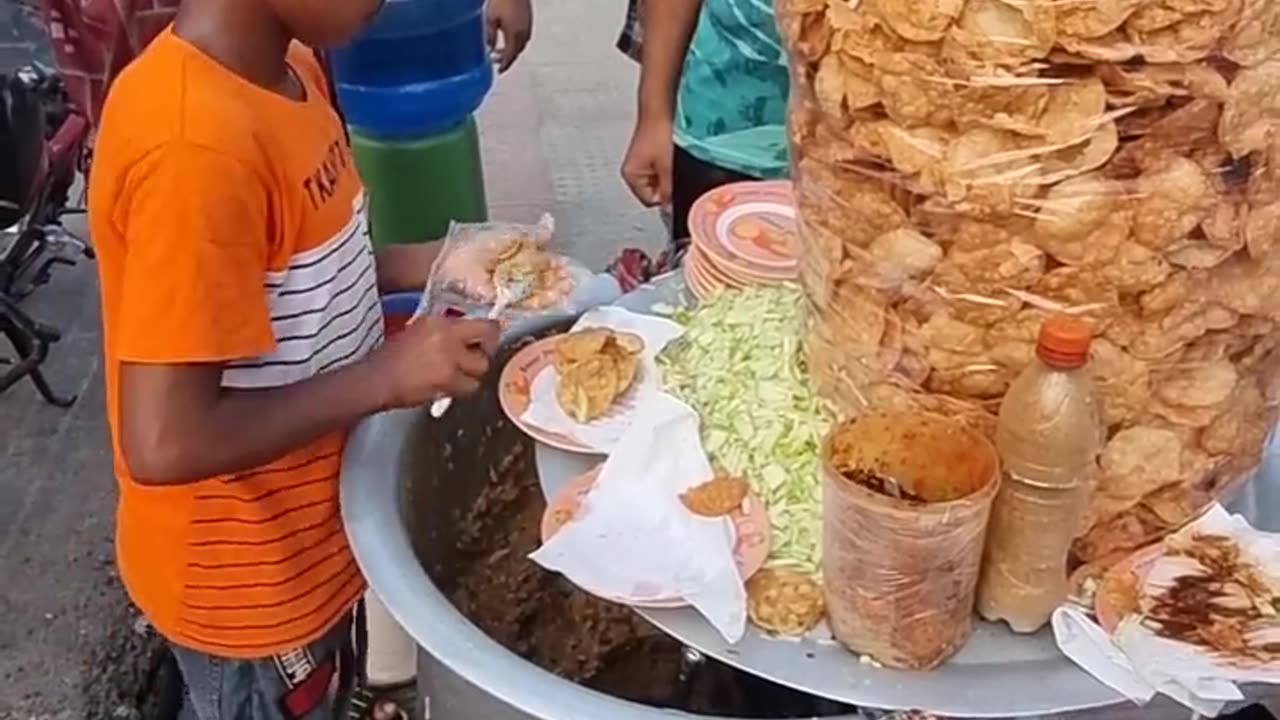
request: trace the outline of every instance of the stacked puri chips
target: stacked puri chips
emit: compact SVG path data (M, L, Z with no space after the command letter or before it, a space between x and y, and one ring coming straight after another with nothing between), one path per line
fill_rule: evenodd
M808 301L806 357L819 389L845 413L911 407L937 411L991 434L996 409L1009 384L1032 359L1038 326L1052 312L1074 313L1092 321L1096 335L1092 363L1108 433L1090 516L1074 546L1075 561L1101 568L1135 547L1165 535L1258 465L1280 401L1280 248L1280 0L778 0L777 11L794 73L789 127L799 227L800 278Z

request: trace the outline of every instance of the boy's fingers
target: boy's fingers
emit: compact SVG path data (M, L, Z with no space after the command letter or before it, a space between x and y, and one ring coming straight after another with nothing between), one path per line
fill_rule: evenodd
M519 49L510 34L504 32L504 40L500 56L498 69L499 73L504 73L513 65L519 53Z
M651 170L639 171L629 167L624 173L624 179L635 197L647 206L651 206L657 202L659 192L657 174Z
M666 166L658 168L655 195L651 204L653 205L670 203L672 192L672 174L670 166Z
M654 174L648 178L644 190L645 194L643 200L644 204L649 207L664 203L665 193L660 175Z
M490 364L489 357L484 353L473 349L469 349L462 352L456 359L458 369L470 378L482 378L488 371Z
M472 395L480 389L480 382L478 379L465 375L458 374L451 382L451 390L450 395L459 396Z
M499 21L496 17L490 16L485 18L485 30L486 44L491 50L495 48L498 37Z
M500 331L498 323L494 320L482 319L465 319L456 321L454 332L464 346L479 345L485 354L491 354L497 350L500 337Z
M511 67L526 48L532 35L528 29L524 29L509 33L504 35L504 39L503 64L502 71L505 71Z

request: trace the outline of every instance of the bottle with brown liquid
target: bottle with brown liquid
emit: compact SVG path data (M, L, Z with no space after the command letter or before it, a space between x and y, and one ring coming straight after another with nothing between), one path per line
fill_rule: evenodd
M999 413L996 442L1004 477L990 517L977 603L979 613L988 620L1004 620L1015 632L1030 633L1043 626L1068 593L1066 562L1072 539L1078 534L1085 513L1102 440L1102 429L1093 385L1087 366L1092 335L1090 325L1074 317L1054 316L1043 322L1034 361L1014 382L1003 399Z

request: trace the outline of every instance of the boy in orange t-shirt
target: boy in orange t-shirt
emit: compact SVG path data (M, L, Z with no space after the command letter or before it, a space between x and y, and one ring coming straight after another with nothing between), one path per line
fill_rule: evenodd
M350 615L365 586L345 538L339 513L337 480L345 433L360 418L387 408L417 406L440 395L466 395L477 390L499 336L492 321L425 318L383 345L379 292L422 288L434 258L435 246L394 247L375 254L368 238L365 196L312 50L351 38L378 8L379 0L185 0L175 21L117 78L104 108L90 181L90 227L100 259L107 399L118 485L117 560L126 588L156 629L170 641L189 688L187 712L203 720L334 718L351 672Z

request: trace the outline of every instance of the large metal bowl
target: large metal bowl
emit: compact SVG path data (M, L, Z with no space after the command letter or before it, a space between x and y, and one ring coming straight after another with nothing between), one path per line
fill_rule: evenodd
M344 457L341 482L343 514L355 555L372 588L420 647L419 681L424 696L431 699L430 714L438 720L577 720L709 717L642 705L602 694L553 675L500 646L458 611L436 582L456 572L455 536L461 514L472 505L502 463L513 462L512 447L525 447L514 462L533 464L526 438L504 418L496 400L496 372L480 395L459 403L441 420L433 420L425 410L387 412L366 420L355 429ZM976 638L982 652L1001 657L1007 671L971 678L970 687L946 689L941 677L881 677L885 671L845 666L845 686L859 690L856 701L876 705L881 696L909 697L908 701L962 716L1010 716L1078 709L1118 701L1118 696L1089 687L1095 683L1059 655L1051 673L1037 673L1025 657L1000 651L999 644ZM766 638L749 637L741 648L724 648L691 612L648 613L648 618L680 639L736 666L735 657L755 649L783 664L785 655L764 653ZM1271 455L1259 478L1236 503L1242 511L1264 530L1276 525L1276 478L1280 473ZM520 339L568 326L572 317L540 319L511 329L495 366L500 368ZM1162 701L1141 712L1131 706L1116 708L1117 717L1185 717ZM754 669L794 687L804 688L808 683L787 680L796 668L762 665ZM1003 701L973 703L967 694L1001 694ZM1063 702L1061 694L1082 686L1089 691ZM1112 717L1112 712L1095 709L1079 717ZM1028 707L1024 695L1040 698ZM546 452L538 459L546 473ZM994 712L992 705L1010 706Z
M461 514L472 505L503 462L503 472L524 472L510 463L528 463L528 473L534 473L532 448L514 454L511 450L529 442L501 413L496 399L496 381L493 377L479 396L457 403L443 419L433 420L425 410L388 412L366 420L352 435L341 473L343 513L355 554L369 581L393 615L420 646L419 681L423 696L430 698L430 716L436 720L569 720L578 718L596 720L707 718L616 699L560 678L515 655L483 633L456 609L434 579L450 577L458 562L454 541ZM553 330L569 321L563 319L522 328L521 336ZM500 367L513 350L515 341L507 343L494 366Z

